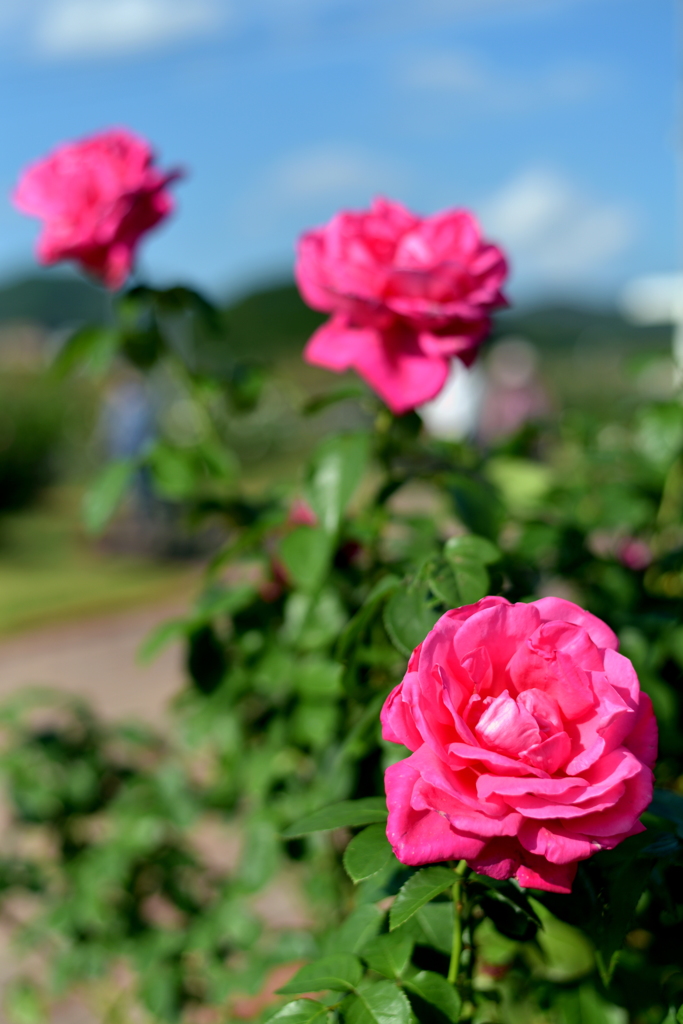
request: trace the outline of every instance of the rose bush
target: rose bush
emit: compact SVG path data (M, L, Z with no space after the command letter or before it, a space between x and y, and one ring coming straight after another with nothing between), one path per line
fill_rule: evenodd
M491 311L507 303L501 291L507 272L506 258L498 247L484 242L476 219L466 210L450 210L422 219L394 202L377 198L368 212L340 212L325 226L305 233L299 241L296 277L303 296L310 306L333 315L313 336L304 353L308 362L339 372L354 367L395 413L404 413L436 396L445 383L451 358L457 356L468 365L489 330Z
M631 662L617 652L618 640L608 625L571 602L550 597L527 604L511 604L502 597L486 597L475 604L447 612L412 655L405 678L390 694L382 713L384 739L407 746L413 755L388 768L385 778L389 814L387 834L399 861L412 865L462 858L478 872L501 880L514 876L522 886L569 893L579 862L643 830L638 818L651 802L658 733L649 696L642 693Z
M680 487L683 409L678 401L655 406L631 429L568 417L523 431L492 451L429 440L417 415L394 417L366 397L344 411L345 431L322 439L295 483L243 488L230 449L231 419L254 407L260 391L236 357L217 362L231 346L220 311L190 289L135 287L116 297L107 329L76 331L59 353L57 369L105 373L115 359L127 360L142 374L167 369L197 417L192 439L170 431L138 459L110 462L86 498L86 524L102 531L138 470L193 521L223 528L224 541L188 614L161 625L143 646L147 658L172 639L185 644L187 682L161 735L101 724L81 706L24 692L0 712L4 741L0 763L14 815L0 862L0 898L24 891L42 908L24 930L33 951L46 950L59 991L109 977L97 1012L138 1017L140 1000L154 1021L188 1022L256 1014L279 995L303 996L275 1011L274 1022L501 1022L615 1024L683 1020L683 757L679 695L683 655L683 589ZM305 296L333 319L309 344L308 357L338 370L354 365L396 410L409 409L439 385L452 355L471 360L500 296L506 261L463 211L420 220L397 205L379 200L368 214L345 214L302 240L298 273ZM548 488L532 507L518 501L497 468L506 461L522 473L547 472ZM14 991L13 1020L41 1019L41 997L26 978ZM656 732L650 706L612 628L654 702L662 738L654 801L637 822L650 799ZM281 917L277 887L296 897L301 882L310 916ZM306 403L305 416L350 397L337 389ZM110 977L121 964L133 968L128 994ZM530 599L548 593L572 593L594 614L557 598ZM28 830L30 854L12 836ZM512 879L546 891L526 894Z
M60 145L53 153L24 170L14 194L14 203L23 213L43 219L44 225L37 247L38 259L47 266L64 260L74 260L82 269L100 279L108 288L117 289L124 284L133 266L136 249L141 237L171 213L174 202L166 186L178 176L178 172L163 173L153 165L153 154L149 144L126 129L111 129L80 141Z

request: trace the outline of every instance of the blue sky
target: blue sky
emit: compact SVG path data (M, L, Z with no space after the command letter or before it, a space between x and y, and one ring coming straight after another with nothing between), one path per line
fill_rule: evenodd
M377 192L390 195L423 212L466 204L479 214L490 236L506 245L514 268L512 295L520 300L565 294L608 300L633 276L676 269L679 259L678 50L675 0L0 0L0 110L4 129L0 160L0 190L8 196L20 168L59 142L114 124L126 124L153 140L164 166L184 164L190 175L177 189L179 215L144 245L143 268L157 283L182 279L213 290L235 290L284 275L291 269L294 238L303 229L328 218L339 206L364 206ZM38 226L5 205L0 207L0 275L29 265Z

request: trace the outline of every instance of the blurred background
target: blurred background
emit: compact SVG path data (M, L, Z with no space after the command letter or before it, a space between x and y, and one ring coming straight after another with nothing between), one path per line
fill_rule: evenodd
M443 398L422 414L432 433L493 444L531 420L599 406L601 414L626 415L642 400L672 395L675 372L671 346L683 311L679 276L680 229L679 21L673 0L256 0L0 0L0 108L4 130L0 164L0 460L0 692L30 682L52 683L91 694L105 710L157 714L164 697L179 685L181 669L173 651L140 677L133 654L148 628L185 602L212 537L186 535L166 509L164 523L129 509L100 540L92 540L78 523L83 487L106 458L134 453L164 416L169 433L188 437L187 409L160 388L150 397L132 371L119 370L105 381L45 379L43 369L73 327L108 319L108 296L64 269L37 271L31 254L39 225L13 211L9 198L21 168L59 143L113 125L126 125L154 141L162 165L186 168L176 215L145 244L138 276L158 286L184 282L208 293L222 311L231 357L242 352L276 370L257 408L229 427L246 488L283 476L311 443L310 426L297 415L307 396L330 385L329 375L301 364L300 349L321 318L303 306L291 280L296 235L344 207L365 207L375 194L389 195L423 213L461 204L476 210L490 239L504 245L511 260L510 309L499 317L484 359L472 375L456 374Z

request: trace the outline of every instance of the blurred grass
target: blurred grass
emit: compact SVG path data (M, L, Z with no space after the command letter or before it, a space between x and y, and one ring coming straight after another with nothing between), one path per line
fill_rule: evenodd
M196 570L186 564L166 563L106 552L81 535L78 526L79 495L75 490L59 489L49 494L39 507L0 519L0 636L52 622L103 614L189 594L196 578Z

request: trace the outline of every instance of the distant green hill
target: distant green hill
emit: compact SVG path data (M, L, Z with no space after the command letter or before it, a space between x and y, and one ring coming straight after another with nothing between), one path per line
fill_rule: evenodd
M104 289L98 288L79 278L47 272L13 279L0 286L0 322L25 321L36 323L48 329L61 328L71 324L86 322L103 322L109 298Z
M616 347L637 350L667 349L671 343L671 328L666 326L642 327L629 323L614 309L599 309L574 305L549 304L532 308L509 309L495 317L493 336L498 337L511 334L523 335L543 350L567 349L576 345ZM324 320L325 316L309 309L303 302L294 284L284 284L256 291L226 308L226 319L232 343L244 347L244 352L259 358L267 358L300 351L307 339Z
M299 352L309 337L326 318L305 305L293 283L284 282L270 287L263 287L225 305L226 340L222 343L237 357L267 361ZM494 336L514 333L526 336L542 349L565 349L578 343L590 346L616 346L636 350L664 349L670 345L671 331L668 327L643 328L628 323L614 310L576 306L548 305L535 308L508 310L496 317ZM50 271L16 278L0 286L0 324L18 320L34 322L48 329L62 328L76 323L104 321L109 300L107 292L78 277Z
M671 346L672 329L667 326L642 327L628 322L615 310L550 304L528 309L510 309L498 315L495 320L494 335L499 336L507 334L518 334L523 335L543 350L568 348L577 344L589 346L618 347L626 349L665 349Z
M326 319L325 315L310 309L302 300L294 284L282 284L255 291L231 304L225 309L225 319L231 346L237 355L266 360L300 351L308 338Z

